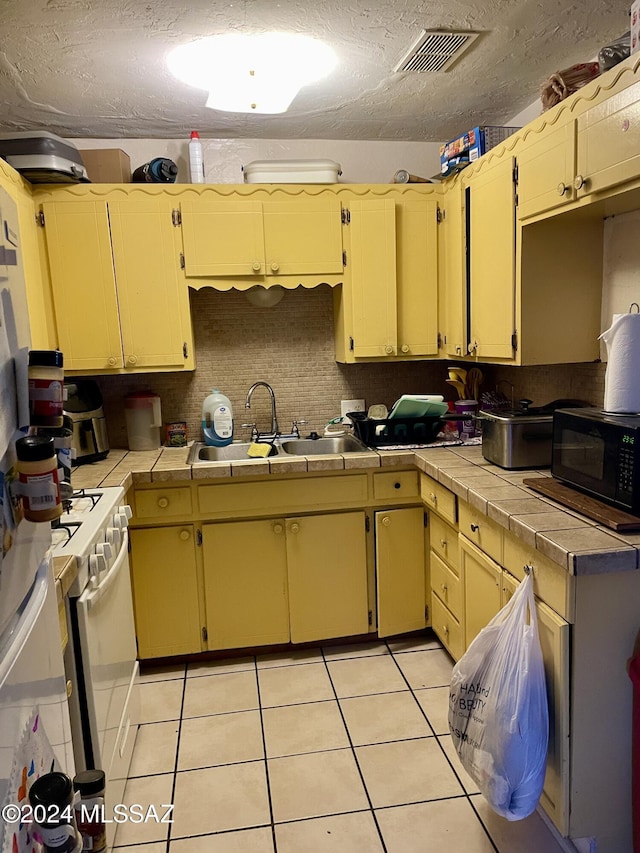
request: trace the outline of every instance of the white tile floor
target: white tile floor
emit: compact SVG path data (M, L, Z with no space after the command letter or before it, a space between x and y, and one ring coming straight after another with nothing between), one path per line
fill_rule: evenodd
M459 764L448 733L447 699L452 661L428 631L424 639L369 643L233 659L144 672L142 681L143 721L139 731L124 800L130 804L174 804L173 823L121 823L116 839L116 853L331 853L496 853L563 853L537 813L518 823L509 823L493 813Z

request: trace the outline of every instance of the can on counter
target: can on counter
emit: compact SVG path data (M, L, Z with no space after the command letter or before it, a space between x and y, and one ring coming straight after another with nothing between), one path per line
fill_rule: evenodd
M187 445L187 426L186 422L170 422L165 424L165 446L170 447L183 447Z

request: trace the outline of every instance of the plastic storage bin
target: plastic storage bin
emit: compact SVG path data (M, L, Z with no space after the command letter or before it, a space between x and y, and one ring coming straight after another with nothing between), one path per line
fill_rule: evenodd
M338 183L338 177L342 174L340 164L330 160L297 159L297 160L253 161L243 166L244 177L246 183Z

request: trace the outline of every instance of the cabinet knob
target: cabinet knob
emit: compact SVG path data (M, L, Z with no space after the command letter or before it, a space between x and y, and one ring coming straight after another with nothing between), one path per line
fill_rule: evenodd
M158 507L162 509L167 508L169 504L169 499L166 497L160 497L157 502L158 503Z
M468 344L468 351L469 353L473 353L477 351L478 343L479 342L475 341Z
M384 349L385 353L391 355L389 354L393 354L393 347L390 345L386 345Z
M462 349L459 345L455 347L456 353L456 354L461 355L462 353Z
M279 269L279 264L277 263L271 263L271 269L273 272L277 272Z
M255 261L252 265L252 270L255 272L259 272L261 269L261 263L257 261Z
M408 353L409 351L409 346L405 344L403 346L402 344L401 351L404 353Z
M300 530L300 524L293 522L290 527L290 532L294 534L297 534Z
M117 361L114 357L110 357L108 360L109 367L110 366L116 366L117 362Z
M429 497L431 502L434 504L437 504L438 499L436 494L434 493L430 493Z
M569 192L570 191L570 187L566 184L564 182L560 182L557 186L557 191L558 195L563 196Z
M448 544L446 539L441 539L440 542L441 548L445 549L446 550Z
M574 182L574 187L577 191L586 185L587 179L580 175L576 175Z
M382 522L383 526L388 527L391 525L391 520L389 516L385 516L384 518L383 516Z
M132 355L128 357L128 363L133 364L137 363L137 357L134 355Z
M73 684L71 680L67 680L66 683L66 692L67 698L70 698L73 692Z
M401 488L401 483L397 481L395 482L394 483L394 487L397 491L398 490Z
M278 535L283 533L283 525L279 523L277 523L273 525L273 532Z
M479 525L474 523L473 522L470 526L471 531L474 532L474 533L479 531Z
M179 535L180 539L183 541L188 541L190 538L190 532L187 530L182 530Z
M446 584L441 584L441 588L442 592L446 595L448 588Z
M449 629L447 625L443 625L442 629L444 634L444 635L448 637L449 631Z

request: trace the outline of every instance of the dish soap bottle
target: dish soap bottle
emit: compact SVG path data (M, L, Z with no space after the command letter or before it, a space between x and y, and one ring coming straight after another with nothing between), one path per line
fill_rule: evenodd
M206 445L220 447L230 444L233 439L233 412L230 400L215 387L203 403L202 418L202 428Z

